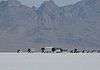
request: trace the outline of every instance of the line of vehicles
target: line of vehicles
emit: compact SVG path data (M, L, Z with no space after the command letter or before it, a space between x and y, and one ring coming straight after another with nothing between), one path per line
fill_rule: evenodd
M49 47L45 47L43 48L38 49L34 48L29 48L19 49L18 48L17 53L25 53L23 52L34 53L38 52L45 53L62 53L63 51L63 49L61 48Z
M39 53L37 52L46 53L60 53L64 52L71 53L100 53L100 50L93 50L95 49L89 50L85 50L87 49L80 50L75 48L71 50L67 49L58 48L54 47L45 47L43 48L35 49L37 48L31 48L19 49L18 48L17 53L26 53L24 52L31 53Z

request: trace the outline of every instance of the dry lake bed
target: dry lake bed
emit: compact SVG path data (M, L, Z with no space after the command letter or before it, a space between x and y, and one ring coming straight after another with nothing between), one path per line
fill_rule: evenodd
M49 53L51 54L44 53L46 54L38 53L18 53L20 54L16 53L0 53L0 70L100 70L100 54L96 53L90 54L80 54L82 53L77 54L63 53L59 54L55 54Z

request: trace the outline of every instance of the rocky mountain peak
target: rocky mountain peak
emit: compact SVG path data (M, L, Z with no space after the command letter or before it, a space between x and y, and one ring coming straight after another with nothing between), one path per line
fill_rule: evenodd
M44 7L48 9L53 9L59 7L53 2L55 1L50 0L48 1L44 1L44 3L40 6L43 7Z
M21 5L20 1L16 0L8 0L8 6L20 6Z
M54 13L52 14L56 13L58 13L56 12L60 9L59 8L55 3L53 0L48 0L50 1L44 1L40 7L39 6L38 11L39 13L43 12L41 13L47 13L45 14L49 13L47 14Z

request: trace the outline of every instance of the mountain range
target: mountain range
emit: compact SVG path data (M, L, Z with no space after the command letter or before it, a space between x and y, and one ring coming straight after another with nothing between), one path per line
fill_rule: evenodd
M32 48L49 47L53 46L54 47L74 48L100 48L100 9L100 0L84 0L80 1L73 5L71 5L60 7L55 4L52 0L48 1L44 1L40 7L38 8L37 9L34 5L31 9L31 7L28 7L20 3L19 1L15 0L7 0L9 1L4 1L0 2L0 51L10 51L15 50L21 48Z

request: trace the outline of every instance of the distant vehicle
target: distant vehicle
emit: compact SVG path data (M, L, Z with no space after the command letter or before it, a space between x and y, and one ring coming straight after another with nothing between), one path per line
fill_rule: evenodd
M17 53L20 53L21 52L20 48L18 51L17 49Z
M44 53L45 53L45 48L41 48L41 52Z
M63 50L60 48L48 47L44 47L46 48L41 48L42 53L61 53Z
M32 52L30 48L28 48L27 51L29 53L31 53Z
M56 53L61 53L62 52L60 48L56 48L56 52L55 50Z
M44 52L47 53L51 53L52 52L52 48L54 47L45 47L45 48Z
M61 53L65 51L61 48L56 48L56 52L55 50L56 53Z
M17 53L31 53L38 52L34 49L36 48L25 48L21 49L19 49L18 48Z
M23 50L19 49L18 48L17 53L22 53L22 51Z

